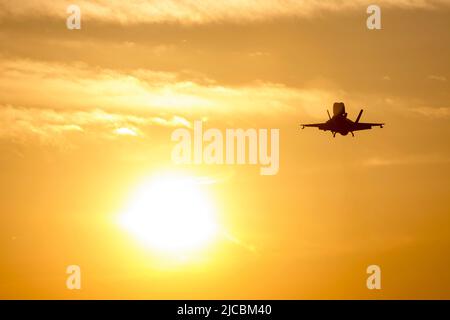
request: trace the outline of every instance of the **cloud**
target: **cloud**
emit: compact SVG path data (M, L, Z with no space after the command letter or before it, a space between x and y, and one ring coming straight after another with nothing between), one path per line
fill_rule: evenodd
M197 116L206 116L211 113L220 114L251 114L266 115L295 113L303 109L312 114L317 113L325 105L332 103L332 98L336 93L314 87L301 89L293 88L280 84L257 81L241 86L224 86L211 79L194 74L191 78L189 72L173 73L139 69L122 71L92 67L82 63L63 64L42 62L29 60L1 60L0 65L0 103L35 108L71 109L80 110L86 109L121 110L159 113L164 112L171 114ZM168 123L166 119L154 119L155 123L159 122L166 125L187 124L180 118L173 118Z
M118 0L100 0L94 1L80 0L75 3L80 6L84 20L89 21L94 20L125 24L156 23L171 23L194 24L229 22L237 23L254 22L279 18L294 17L307 17L324 11L328 12L345 11L363 8L371 4L371 1L363 0L346 1L336 0L323 1L319 0L206 0L199 1L193 0L130 0L126 1ZM70 0L53 1L47 0L37 2L33 0L24 0L13 2L2 0L0 5L2 16L45 16L67 18L66 8L74 2ZM380 0L376 3L382 7L409 8L433 8L450 5L448 0Z
M418 107L410 109L415 113L430 118L437 119L441 118L442 119L446 119L450 117L450 108L446 107Z
M197 73L192 74L188 72L174 73L142 69L122 71L95 67L82 63L63 64L36 61L25 59L14 60L2 59L0 65L0 138L23 142L38 141L45 144L64 144L68 137L95 137L99 139L135 138L146 137L149 126L168 127L192 127L191 121L195 119L221 120L236 121L241 117L252 120L262 116L271 119L275 116L298 115L306 113L313 117L323 117L324 106L331 104L336 96L345 97L345 93L334 90L320 89L316 86L301 89L289 87L282 84L257 81L239 86L226 86Z
M191 125L189 121L179 116L173 116L167 119L159 116L150 117L113 113L108 113L98 109L90 111L63 110L59 110L36 108L21 108L10 106L0 106L0 139L9 139L18 142L23 143L39 141L40 143L53 145L65 143L67 135L75 133L87 135L91 134L98 138L114 138L114 135L127 136L144 136L143 131L152 126L183 126L190 127Z
M429 75L427 78L430 80L440 81L442 82L446 82L447 80L448 79L444 76L440 75Z
M114 130L114 131L117 135L130 136L136 136L140 135L140 133L138 129L134 127L121 127Z
M394 158L373 157L366 160L363 163L364 166L373 167L396 166L401 165L410 165L433 164L437 164L446 163L450 162L450 157L438 154L418 154L416 155L408 155L400 157Z
M39 104L60 108L69 107L79 108L96 106L105 107L141 107L158 106L167 107L173 105L181 106L191 103L201 103L188 95L181 92L177 95L175 101L171 91L177 88L167 86L175 81L175 75L167 73L136 70L131 73L122 73L112 70L93 68L81 63L69 64L45 63L27 60L0 61L0 88L2 92L2 99L13 105L24 105L39 106ZM189 87L188 83L178 82L177 86ZM22 92L29 93L24 96Z
M164 126L174 127L183 126L188 128L192 128L192 123L185 119L185 118L177 116L173 116L171 119L167 119L159 117L152 117L151 120L153 123L158 124Z

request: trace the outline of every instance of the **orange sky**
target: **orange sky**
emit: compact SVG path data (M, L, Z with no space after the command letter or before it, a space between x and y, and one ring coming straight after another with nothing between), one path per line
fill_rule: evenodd
M75 1L82 10L82 30L70 31L66 27L68 1L0 1L0 298L119 298L134 299L233 298L238 299L363 298L450 298L450 218L449 213L450 139L450 41L450 1L379 1L382 11L382 30L370 31L366 27L368 1L231 1ZM202 251L181 261L164 258L140 243L114 222L139 184L155 175L168 172L209 180L204 186L217 210L221 231L219 239ZM194 120L205 120L204 128L280 128L280 171L274 176L260 176L258 165L176 166L171 162L171 132L178 127L191 128ZM334 101L344 101L351 120L364 107L363 121L387 123L385 128L356 133L356 138L336 136L315 129L299 131L298 123L325 121ZM66 265L78 264L82 271L82 291L66 290ZM382 291L369 291L366 287L366 268L373 263L382 268Z

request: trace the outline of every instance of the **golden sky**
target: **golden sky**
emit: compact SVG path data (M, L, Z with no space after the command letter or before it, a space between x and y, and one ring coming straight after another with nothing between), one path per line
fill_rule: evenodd
M450 298L450 144L450 0L385 0L376 2L382 9L382 30L368 30L366 25L368 1L259 0L235 1L203 0L105 1L0 0L0 298L53 298L200 299L419 298ZM159 180L161 176L189 177L202 191L202 195L214 207L217 236L195 252L178 252L176 256L154 251L117 223L143 183ZM192 129L195 120L204 120L204 128L280 128L280 167L277 175L261 176L257 165L204 165L176 166L171 159L171 133L177 128ZM356 133L356 138L331 135L315 129L300 131L298 123L326 121L326 111L337 101L344 101L351 120L364 107L363 121L387 123L385 128ZM376 291L366 289L366 266L378 264L382 271L382 290ZM66 289L66 266L75 264L81 267L82 290ZM71 2L82 8L81 30L66 29L67 7ZM147 210L160 210L149 203Z

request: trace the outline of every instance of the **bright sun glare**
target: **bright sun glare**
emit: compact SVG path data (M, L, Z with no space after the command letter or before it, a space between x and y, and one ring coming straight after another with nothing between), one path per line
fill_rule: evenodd
M216 214L209 197L204 191L198 179L190 177L174 176L163 176L153 178L139 187L131 199L127 208L119 217L120 225L146 245L155 250L165 253L174 253L178 254L200 249L211 243L217 232Z

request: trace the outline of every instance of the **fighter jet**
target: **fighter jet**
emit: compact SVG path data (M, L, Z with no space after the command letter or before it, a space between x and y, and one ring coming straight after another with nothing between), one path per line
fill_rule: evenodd
M329 119L326 123L308 124L301 124L302 130L306 127L316 127L320 130L327 131L331 131L334 138L337 132L344 136L348 135L350 132L354 138L354 131L367 130L377 126L383 129L384 123L363 123L359 122L363 112L362 108L355 122L347 118L347 114L345 111L345 107L344 103L340 102L336 102L333 106L333 117L331 117L329 111L327 110Z

